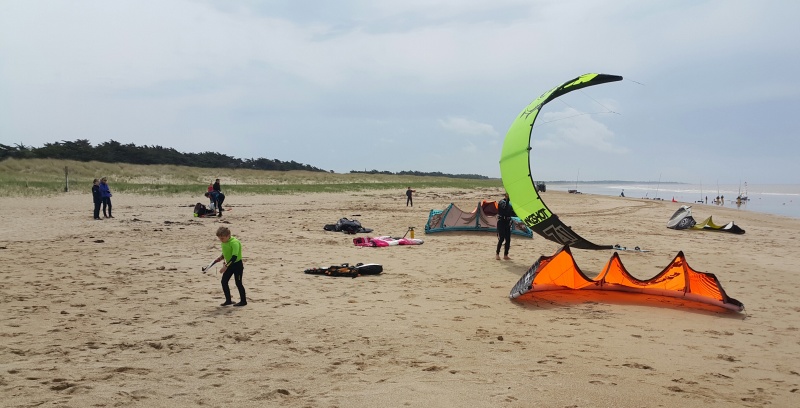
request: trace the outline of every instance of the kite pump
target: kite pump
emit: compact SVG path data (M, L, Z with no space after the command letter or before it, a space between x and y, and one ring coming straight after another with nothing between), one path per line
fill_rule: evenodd
M414 227L408 227L408 229L407 231L402 238L405 238L410 232L410 239L414 239L415 236L414 231Z

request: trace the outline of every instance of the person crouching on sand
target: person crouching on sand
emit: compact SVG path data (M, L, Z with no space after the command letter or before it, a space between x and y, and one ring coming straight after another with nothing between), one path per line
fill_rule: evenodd
M220 306L227 306L232 304L238 307L244 306L247 304L244 286L242 282L243 276L242 247L240 241L236 238L232 236L230 230L226 227L219 227L216 233L216 235L221 242L222 254L216 261L226 261L220 271L222 274L222 286L225 297L225 302ZM231 299L230 289L228 284L232 275L235 279L235 283L239 293L240 299L238 303L234 304Z

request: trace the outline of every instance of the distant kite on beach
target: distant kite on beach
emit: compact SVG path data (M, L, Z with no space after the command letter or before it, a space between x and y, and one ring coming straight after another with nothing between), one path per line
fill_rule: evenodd
M597 245L581 237L565 224L547 207L537 191L530 167L530 143L533 125L542 107L549 102L560 96L572 91L595 85L622 80L622 76L589 73L566 82L546 92L527 106L512 124L505 137L500 160L500 167L503 184L510 197L515 212L528 227L545 238L563 245L568 245L574 248L595 250L612 249L613 245Z
M667 227L671 229L681 230L686 229L725 232L729 232L735 234L744 234L745 230L736 225L732 221L724 225L718 225L713 223L711 215L698 224L693 217L691 211L691 207L683 205L672 216L667 223Z

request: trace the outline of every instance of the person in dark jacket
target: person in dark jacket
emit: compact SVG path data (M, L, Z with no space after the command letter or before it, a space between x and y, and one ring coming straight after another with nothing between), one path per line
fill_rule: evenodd
M496 248L496 259L500 261L500 252L501 248L505 243L504 250L504 260L510 260L509 254L511 234L511 219L514 215L514 211L510 202L508 193L506 192L503 199L498 204L497 224L498 242Z
M100 209L102 201L102 196L100 190L99 183L99 179L94 178L91 190L93 197L94 208L93 213L94 220L102 220L99 216Z
M220 183L220 179L216 179L214 184L212 185L211 198L214 203L214 207L218 210L218 217L222 216L223 209L222 205L225 199L225 195L221 191Z
M109 187L107 183L107 178L103 177L100 181L99 187L102 199L102 209L104 217L109 218L114 218L112 215L112 207L111 200L112 194Z

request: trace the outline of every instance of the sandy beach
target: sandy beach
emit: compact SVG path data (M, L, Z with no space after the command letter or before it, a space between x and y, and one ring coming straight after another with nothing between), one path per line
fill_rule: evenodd
M641 295L614 296L602 293L553 292L522 303L508 299L510 289L539 256L553 254L560 246L536 235L530 239L513 236L510 261L494 260L495 234L471 232L423 234L429 211L454 203L467 210L483 199L501 199L501 190L417 189L413 208L405 205L404 191L227 197L228 210L222 218L193 218L191 209L201 196L154 197L114 194L114 219L92 221L90 193L74 193L48 198L0 198L0 254L1 260L0 405L7 407L199 407L679 407L800 407L800 304L795 291L800 287L800 220L712 206L694 207L696 220L711 215L718 224L734 221L747 232L743 235L666 229L666 222L681 203L556 192L542 194L548 206L579 234L596 243L646 247L651 252L619 254L628 270L640 279L655 276L681 249L694 269L715 274L728 294L745 304L742 314L678 299ZM200 269L221 253L214 232L224 224L243 242L248 306L240 308L220 307L223 298L216 267L204 275ZM371 248L354 247L352 235L322 230L342 217L354 218L375 232L356 236L403 235L411 225L424 245ZM306 268L358 262L383 264L383 274L352 279L303 274ZM614 251L572 250L580 269L594 277Z

